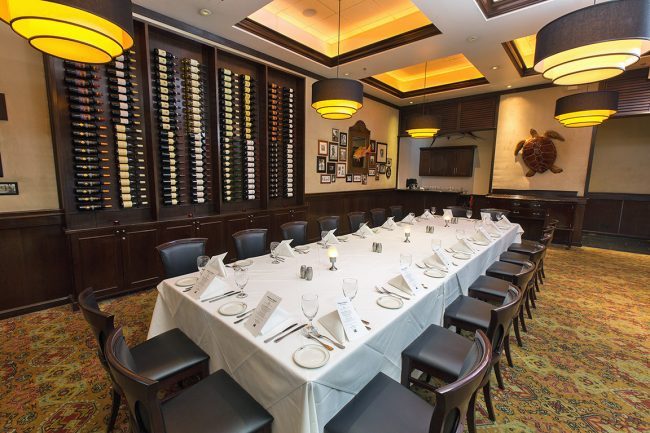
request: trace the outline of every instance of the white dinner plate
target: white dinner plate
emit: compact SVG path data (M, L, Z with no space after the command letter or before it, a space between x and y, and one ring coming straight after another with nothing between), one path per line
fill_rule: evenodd
M347 241L348 237L349 236L338 236L337 239L344 242Z
M424 272L424 274L427 276L434 278L443 278L447 275L445 273L440 270L436 269L429 269Z
M296 246L295 249L299 251L307 251L309 250L309 246L307 245L299 245L301 246Z
M198 281L198 277L188 277L177 280L174 284L177 286L182 287L188 287L192 286Z
M252 265L252 260L246 259L244 260L240 260L234 263L234 266L241 267L246 267Z
M219 313L225 316L230 316L237 315L245 311L247 307L245 303L237 301L233 301L222 305L218 310Z
M304 368L313 369L321 367L327 363L330 357L329 352L320 345L310 344L301 347L294 352L293 359L296 364Z
M462 260L467 260L471 258L471 255L467 253L460 252L456 252L452 254L453 257Z
M387 296L380 296L377 300L378 305L384 308L391 309L400 309L403 305L403 301L397 297L391 296L385 295Z

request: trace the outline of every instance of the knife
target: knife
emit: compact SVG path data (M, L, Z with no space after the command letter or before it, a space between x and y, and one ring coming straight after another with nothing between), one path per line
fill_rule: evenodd
M306 322L305 324L302 325L296 328L295 328L282 336L274 340L275 343L277 343L286 337L299 330L307 326Z
M235 291L231 291L220 295L216 295L215 297L207 298L201 301L201 302L205 302L210 301L211 303L211 301L234 292Z
M237 320L233 323L236 324L240 323L245 320L247 320L251 315L252 317L253 312L251 311L246 315L238 320ZM238 315L237 317L239 317Z
M240 291L232 291L232 293L227 293L217 298L212 299L208 302L215 302L240 293Z
M253 308L249 310L236 316L236 318L240 318L249 314L250 313L251 313L256 309L254 308Z
M298 323L294 323L281 331L270 337L265 340L264 339L264 343L268 343L269 342L280 335L281 334L298 325Z

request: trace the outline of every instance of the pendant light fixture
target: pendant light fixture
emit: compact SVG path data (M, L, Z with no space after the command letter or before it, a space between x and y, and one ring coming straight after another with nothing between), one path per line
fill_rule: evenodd
M133 24L131 0L0 0L0 19L8 23L15 32L29 41L34 48L43 52L63 59L87 63L107 63L133 46Z
M551 22L545 26L537 33L535 53L535 70L558 85L573 85L590 83L608 79L620 74L650 49L650 0L612 0L574 11Z
M422 113L408 117L406 121L406 132L413 138L432 138L440 131L440 122L438 117L425 113L426 105L426 93L423 94ZM424 77L424 84L423 91L426 91L427 69L428 62L425 60Z
M341 0L338 0L338 22L337 55L337 78L326 79L315 82L312 86L312 106L324 119L338 120L351 118L363 105L363 85L358 81L350 79L339 78L340 41L341 25Z
M555 118L562 123L563 126L572 128L577 127L585 127L596 126L600 124L616 113L618 108L618 93L615 91L595 91L569 95L556 100Z

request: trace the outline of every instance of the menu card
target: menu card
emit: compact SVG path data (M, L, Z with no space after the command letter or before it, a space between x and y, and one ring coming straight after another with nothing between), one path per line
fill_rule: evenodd
M345 297L342 297L337 300L337 310L348 340L353 341L367 334L368 332L349 299Z
M281 241L279 245L276 247L275 252L276 255L287 257L295 257L295 254L292 247L290 245L293 240L293 239L289 240L285 240Z
M418 280L414 272L408 269L401 270L401 275L404 280L413 293L419 293L421 289L421 285Z
M227 273L225 265L223 261L228 252L221 254L212 257L207 264L205 268L210 270L217 275L225 278L227 277Z
M278 307L282 299L269 291L267 291L256 307L251 317L246 321L245 326L251 333L254 337L260 335L264 327L271 318L271 317Z
M200 274L196 283L195 284L191 293L192 297L202 300L224 293L226 288L228 287L226 281L220 278L215 271L206 267Z
M451 259L448 255L443 249L440 248L435 250L435 254L444 262L445 266L449 267L452 263Z

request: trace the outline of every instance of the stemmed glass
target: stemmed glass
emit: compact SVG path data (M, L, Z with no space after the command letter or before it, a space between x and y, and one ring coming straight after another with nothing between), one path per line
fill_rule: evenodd
M197 257L196 261L197 263L197 267L200 273L205 268L210 260L210 256L202 255Z
M467 219L471 219L472 217L473 212L472 209L467 209L466 211L466 215Z
M248 272L246 268L238 267L234 268L235 276L235 280L236 284L240 291L240 292L236 297L240 298L244 298L248 296L244 291L244 289L247 284L249 280Z
M411 266L412 262L412 254L402 253L400 255L400 268L401 270L405 270L409 268Z
M434 217L436 213L436 207L434 206L432 207L431 208L431 212Z
M321 237L323 248L327 249L327 242L325 238L329 232L327 231L321 231Z
M342 289L344 296L350 300L350 303L356 297L358 289L358 283L357 279L351 278L343 278Z
M301 298L301 306L303 313L309 322L307 329L308 332L311 333L315 331L315 329L312 323L313 318L315 317L317 313L319 308L318 295L314 294L304 294Z
M279 244L279 242L271 242L270 245L270 254L273 259L272 264L276 264L280 263L275 252L275 251Z

